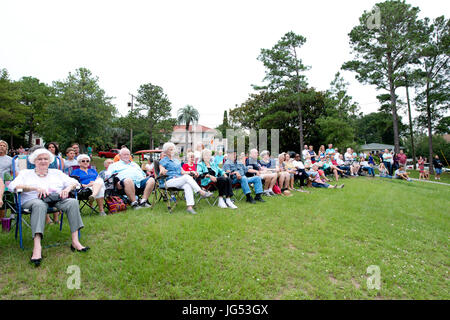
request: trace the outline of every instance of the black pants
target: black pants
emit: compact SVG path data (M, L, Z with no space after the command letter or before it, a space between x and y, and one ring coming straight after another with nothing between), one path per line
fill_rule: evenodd
M305 186L305 182L308 177L307 173L306 173L305 169L297 169L297 171L295 175L294 176L294 180L300 180L300 186L303 187Z
M218 176L216 185L219 193L219 196L224 197L231 197L233 196L232 187L232 182L230 178L228 177L219 177Z

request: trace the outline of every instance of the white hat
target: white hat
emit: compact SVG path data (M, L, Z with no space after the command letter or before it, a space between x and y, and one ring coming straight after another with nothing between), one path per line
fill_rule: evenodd
M36 150L29 156L29 158L28 159L31 164L35 164L35 160L39 155L44 154L48 154L50 159L50 164L54 162L55 156L48 150L44 148L40 148Z
M86 154L81 154L79 155L78 155L77 159L78 163L80 163L82 159L88 159L89 161L91 160L89 156Z

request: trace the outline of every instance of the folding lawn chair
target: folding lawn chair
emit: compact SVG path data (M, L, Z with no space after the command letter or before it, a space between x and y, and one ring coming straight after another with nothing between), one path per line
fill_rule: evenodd
M27 209L23 209L21 203L21 196L22 190L15 190L14 195L14 201L15 223L15 238L16 240L19 233L20 244L20 248L24 250L23 241L23 230L22 226L24 223L27 227L31 228L30 224L22 217L25 215L31 215L31 210ZM25 168L21 162L26 164L27 158L22 158L18 159L19 155L12 158L13 180L17 175L21 169ZM53 213L59 211L59 209L53 207L49 207L46 213ZM61 212L59 229L62 231L64 212ZM78 231L79 238L81 238L81 230ZM43 247L45 248L50 247L55 245L50 245ZM16 169L20 169L18 173ZM76 191L75 194L76 197Z
M89 214L90 215L94 214L99 214L97 202L95 201L91 204L89 200L89 198L92 194L92 189L88 188L81 187L77 192L77 199L79 200L80 204L80 212L82 213L84 208L86 207L90 209ZM64 172L81 183L80 181L80 177L73 175L72 174L73 171L80 168L80 166L72 166L68 168L67 167L67 171L65 168ZM93 169L97 171L95 166L91 165L87 168L89 169Z
M166 202L169 212L172 213L172 211L175 207L177 203L177 199L182 200L181 195L185 196L184 195L184 189L175 188L171 188L166 186L166 182L168 177L167 175L160 175L159 160L154 160L154 168L156 184L154 192L153 204L152 207L156 204L154 203L161 201L161 199Z

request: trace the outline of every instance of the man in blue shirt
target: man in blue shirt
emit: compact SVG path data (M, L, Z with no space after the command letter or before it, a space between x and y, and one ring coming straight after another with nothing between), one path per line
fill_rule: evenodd
M243 191L246 196L246 201L253 204L257 202L254 201L265 202L261 197L263 190L261 177L257 175L251 177L247 177L246 174L248 171L247 167L245 164L245 155L237 162L235 162L235 152L229 152L227 160L224 165L223 169L232 179L232 183L234 184L239 182ZM255 200L251 196L251 192L249 184L254 184L255 194Z
M131 157L130 150L126 148L122 148L119 153L120 160L110 165L106 173L107 178L116 173L120 181L119 181L116 186L121 191L123 188L131 204L134 209L139 209L143 207L150 207L147 201L153 190L155 185L155 179L152 177L147 177L143 170L134 162L130 160ZM136 188L145 188L140 203L136 202Z

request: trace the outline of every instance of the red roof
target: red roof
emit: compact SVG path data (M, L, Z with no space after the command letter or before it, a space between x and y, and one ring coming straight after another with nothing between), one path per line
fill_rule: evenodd
M214 131L215 130L202 125L197 125L194 127L197 132L212 131ZM173 129L173 131L180 131L180 130L184 131L186 130L186 126L184 125L175 125ZM193 132L192 125L189 125L189 132Z

